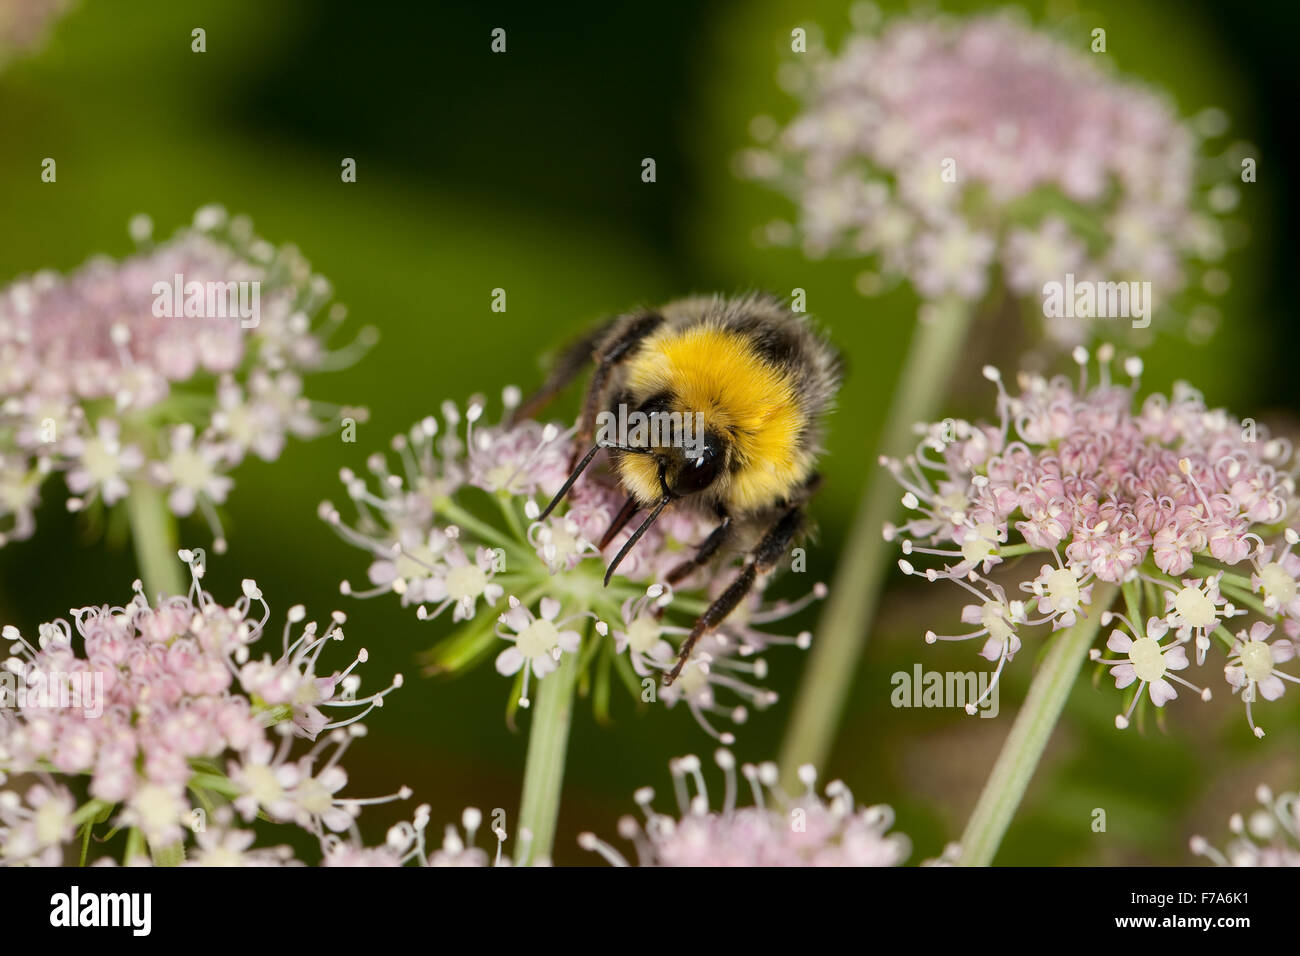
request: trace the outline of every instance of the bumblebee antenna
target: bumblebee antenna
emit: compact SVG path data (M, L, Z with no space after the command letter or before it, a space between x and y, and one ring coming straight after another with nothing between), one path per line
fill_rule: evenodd
M657 519L666 506L673 498L669 495L665 495L625 543L616 555L607 569L604 579L604 583L607 587L613 574L621 562L647 530Z
M549 503L539 516L538 520L544 520L562 500L591 462L602 446L598 442L587 453L577 465Z
M602 443L598 441L586 454L577 465L550 502L540 514L537 520L544 520L556 507L571 489L577 480L590 464L599 451L604 448L631 453L650 454L651 450L647 448L639 448L609 443Z

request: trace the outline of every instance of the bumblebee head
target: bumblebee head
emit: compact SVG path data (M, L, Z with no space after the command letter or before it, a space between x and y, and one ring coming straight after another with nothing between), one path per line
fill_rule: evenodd
M640 507L648 510L647 516L621 548L606 570L606 583L625 556L671 502L715 491L728 474L731 446L723 429L708 427L704 413L675 410L667 396L655 396L629 411L627 403L619 402L615 409L597 415L598 431L595 444L581 460L540 517L544 519L559 502L601 449L607 449L624 488L629 492L628 502L615 518L600 545L602 551Z
M610 449L615 466L626 489L645 506L700 494L716 487L720 479L726 474L731 450L724 430L713 426L702 412L679 409L667 397L657 396L640 405L628 417L630 425L618 432L614 440L605 443Z
M728 450L721 436L713 432L706 432L695 443L656 450L654 454L662 495L671 498L685 497L702 492L713 486L723 470Z
M605 577L606 585L625 556L671 502L706 492L725 474L728 448L720 434L702 430L693 441L613 448L612 453L624 485L633 493L620 515L614 520L601 543L602 550L636 510L636 502L650 509L644 521L639 525L608 566Z

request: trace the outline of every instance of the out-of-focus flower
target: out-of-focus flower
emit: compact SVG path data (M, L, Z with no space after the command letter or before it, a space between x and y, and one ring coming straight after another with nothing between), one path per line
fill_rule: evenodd
M961 616L977 630L949 635L927 632L926 641L983 639L983 655L997 662L997 674L1020 647L1019 631L1037 625L1066 626L1094 613L1124 625L1106 640L1111 658L1094 649L1093 659L1108 667L1119 688L1137 685L1118 726L1126 727L1144 688L1157 708L1176 697L1176 683L1207 699L1210 695L1178 674L1194 662L1203 665L1214 638L1228 655L1227 682L1246 701L1248 724L1261 737L1250 707L1258 694L1272 701L1295 676L1276 668L1294 656L1300 609L1294 600L1300 561L1291 561L1297 535L1296 461L1289 445L1206 405L1199 393L1180 383L1171 397L1152 395L1134 409L1141 364L1128 360L1129 386L1110 381L1111 348L1100 349L1100 383L1087 384L1088 354L1077 348L1080 382L1024 374L1017 397L1008 393L996 369L984 370L998 388L998 425L949 420L917 429L924 436L913 456L882 461L906 490L902 501L912 514L902 526L885 526L885 538L901 542L904 572L953 583L976 599ZM1009 599L1003 565L1009 558L1044 554L1048 561L1030 560L1018 586L1033 603ZM1099 583L1121 586L1126 614L1093 606L1093 589ZM1258 619L1232 637L1232 618L1253 613ZM921 555L939 565L922 570L912 563Z
M417 808L412 822L402 822L389 829L384 845L377 847L365 847L355 842L331 838L326 841L322 866L371 867L388 867L410 865L426 867L508 867L514 865L504 851L508 836L504 824L504 810L494 810L490 830L497 843L491 853L475 844L484 821L482 812L476 808L467 808L462 812L460 828L448 823L440 846L432 847L427 843L426 832L430 819L429 805L422 805ZM518 835L519 849L526 855L532 834L523 828ZM538 861L535 866L547 865L545 861Z
M77 826L75 801L65 787L38 782L21 795L12 789L0 790L0 863L57 866L62 862L64 844L72 839ZM5 782L0 774L0 785Z
M1300 867L1300 797L1295 793L1283 793L1275 796L1269 787L1261 785L1255 793L1261 807L1246 816L1236 812L1229 820L1229 829L1233 835L1224 850L1220 851L1201 836L1194 836L1189 843L1193 854L1206 857L1221 866L1250 867Z
M213 821L194 834L195 848L183 865L194 867L252 867L301 865L288 846L258 847L253 846L256 836L253 831L239 828L232 823L233 817L228 805L216 808Z
M234 810L247 822L258 815L299 826L321 838L336 832L355 833L355 820L363 805L410 794L369 800L341 796L348 779L339 762L346 749L365 729L357 722L401 684L400 675L381 691L361 696L355 668L367 659L363 649L345 670L322 671L318 661L327 644L343 639L344 614L336 612L322 631L300 605L290 608L278 648L267 653L261 644L271 612L255 582L245 580L242 597L232 605L220 604L201 588L202 564L186 551L193 583L188 596L166 596L151 607L137 581L133 600L124 606L93 606L72 610L70 619L43 624L34 643L9 626L2 635L10 646L0 687L0 775L34 774L43 782L22 797L0 790L0 863L57 862L71 834L109 819L139 835L131 849L171 847L206 832L208 822L224 830L196 839L201 861L218 862L247 857L252 842L229 826L230 813L208 819L214 809ZM83 777L90 800L76 808L60 781ZM293 744L302 737L315 743L304 751ZM268 854L258 850L251 859L268 862Z
M1167 95L1113 73L1102 57L1006 13L959 18L926 15L891 18L876 30L858 30L834 56L815 43L781 71L782 82L801 102L800 112L783 128L766 116L751 125L759 143L739 156L740 172L788 194L798 207L797 224L773 223L764 232L769 241L797 240L810 257L838 254L869 258L882 273L910 282L924 298L982 299L999 268L1010 292L1037 301L1046 282L1149 281L1158 304L1168 304L1200 270L1218 261L1226 250L1219 214L1236 205L1233 185L1198 183L1202 139L1223 132L1222 111L1209 110L1195 122L1183 122ZM1073 345L1084 339L1093 323L1080 316L1047 320L1048 333ZM880 288L880 276L872 272L865 287Z
M113 505L125 497L134 483L152 484L165 492L171 510L180 517L198 511L213 528L216 551L225 548L216 509L233 485L228 473L250 454L274 461L288 437L309 438L321 433L331 419L364 419L364 411L320 404L302 395L302 375L351 363L374 336L369 328L352 344L331 352L325 345L347 313L341 305L330 306L325 320L313 320L331 298L330 286L292 246L275 247L256 236L246 217L229 218L218 206L198 210L193 224L157 246L150 242L151 223L139 216L131 225L141 251L119 262L97 257L67 276L43 271L0 288L0 544L32 534L40 487L52 471L64 474L70 510Z
M686 756L670 763L678 809L676 816L653 810L654 791L649 787L638 790L634 798L647 819L643 825L630 815L619 822L620 836L634 843L639 866L894 866L902 863L912 851L905 835L890 831L895 817L889 806L860 807L845 784L834 780L825 787L824 798L816 793L816 774L812 767L801 768L799 775L807 790L802 796L791 798L778 788L775 764L742 765L739 769L752 793L752 804L741 806L735 757L723 748L714 755L726 778L721 810L712 810L698 756ZM623 855L590 832L578 837L581 847L601 854L614 866L630 865Z
M43 45L55 22L67 13L74 5L74 0L0 0L0 69L10 61Z
M412 821L402 821L389 829L382 844L366 846L354 829L345 837L334 833L318 834L321 867L382 868L409 866L432 867L509 867L515 864L505 852L508 835L496 815L504 819L504 811L495 810L491 833L497 843L491 851L475 845L484 817L477 808L465 808L460 827L447 825L441 845L430 846L425 833L431 818L428 804L417 806ZM63 858L62 842L67 842L79 821L71 795L39 784L32 788L25 803L12 791L0 791L0 861L7 863L36 863L58 866ZM216 807L210 820L195 828L194 846L181 865L188 867L292 867L305 865L287 845L255 847L256 833L239 825L228 804ZM519 832L518 845L525 854L532 837L525 828ZM101 858L96 865L115 865L113 858ZM134 858L131 865L148 865L148 858ZM530 865L545 866L549 862L541 860Z
M593 702L599 717L608 715L609 688L616 677L640 701L683 702L709 734L728 744L734 736L711 725L710 714L743 723L751 706L766 707L776 696L759 685L767 671L760 653L782 642L808 647L810 634L790 638L767 632L765 626L797 612L826 591L821 584L803 601L764 604L758 594L701 641L677 682L666 688L656 688L658 674L670 669L690 624L729 577L715 566L697 571L671 589L658 582L712 531L712 521L685 511L668 513L645 533L606 588L603 582L605 563L628 539L635 522L612 538L603 551L597 545L627 498L605 469L589 467L556 510L541 521L540 512L568 478L574 449L573 429L528 420L487 425L484 399L475 396L464 410L444 402L441 418L428 417L391 442L397 465L379 453L367 459L370 481L345 468L340 476L358 515L350 525L331 502L323 502L318 513L345 540L370 554L369 588L343 581L341 591L361 598L393 594L423 621L450 618L462 627L427 654L430 670L457 671L494 655L498 672L516 679L509 709L528 705L531 682L546 679L566 657L574 657L593 686ZM519 390L510 386L502 395L507 414L519 404Z

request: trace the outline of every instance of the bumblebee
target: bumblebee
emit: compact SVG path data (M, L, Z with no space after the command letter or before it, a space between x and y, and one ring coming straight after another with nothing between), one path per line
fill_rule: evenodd
M602 551L639 512L645 516L608 566L604 583L666 508L692 508L716 518L717 524L692 555L669 572L666 583L675 584L725 551L746 551L745 563L727 587L696 621L663 683L674 682L701 636L717 627L773 568L804 529L803 508L821 481L816 469L825 418L842 377L839 356L806 319L767 295L739 297L690 297L654 310L638 310L613 318L561 353L541 388L515 412L518 417L531 417L589 365L594 365L577 427L576 449L591 448L572 462L572 473L542 514L550 514L601 450L607 448L614 473L628 497L598 545ZM649 419L685 424L686 440L663 440L663 429L650 430L660 440L617 441L597 432L598 420L630 412Z

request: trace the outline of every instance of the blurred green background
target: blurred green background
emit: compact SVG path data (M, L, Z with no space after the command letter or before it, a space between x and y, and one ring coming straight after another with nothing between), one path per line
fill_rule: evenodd
M796 105L775 84L793 26L818 27L833 48L850 24L846 2L697 2L455 5L244 0L82 0L42 49L0 73L0 281L44 267L71 269L93 252L128 253L127 218L146 211L162 238L208 201L248 214L268 240L297 243L361 323L379 326L381 343L355 368L308 380L308 395L371 408L354 446L330 438L291 445L277 462L242 465L225 515L231 552L210 562L209 589L233 600L241 577L256 577L278 615L300 601L318 618L337 606L350 614L349 641L370 648L367 687L400 670L411 678L370 721L371 736L348 753L352 795L389 792L406 783L433 808L434 832L468 805L516 814L526 738L502 720L509 685L488 666L455 680L418 679L414 656L443 632L389 601L340 598L339 579L362 580L366 556L339 542L314 514L321 498L343 499L337 476L446 399L538 382L540 356L602 315L696 291L807 290L809 308L830 330L852 368L832 425L809 574L827 580L862 482L875 479L872 447L913 322L915 302L905 291L869 301L854 292L855 262L805 262L797 253L756 247L754 229L791 211L783 199L734 177L732 161L757 113L787 119ZM1112 1L1028 6L1035 19L1063 20L1084 45L1093 26L1107 29L1109 54L1123 71L1167 87L1185 115L1218 105L1233 117L1230 135L1256 144L1260 181L1244 188L1240 247L1227 264L1233 279L1217 338L1199 350L1164 337L1145 356L1151 390L1186 377L1216 403L1294 434L1297 412L1290 280L1297 250L1294 107L1289 41L1299 21L1293 7L1247 13L1212 2ZM1210 706L1179 700L1166 730L1115 731L1116 690L1080 684L998 860L1026 864L1185 863L1190 832L1221 840L1228 812L1248 805L1256 783L1299 784L1300 692L1260 708L1269 737L1256 742L1225 686ZM919 661L932 670L983 668L971 646L925 647L920 636L934 620L956 621L959 596L892 581L827 776L845 778L861 801L893 803L920 860L958 836L1030 677L1034 642L1007 671L999 720L968 718L962 711L892 709L890 675ZM587 828L612 838L637 786L651 783L667 804L669 757L714 749L683 708L641 712L616 696L614 725L597 727L586 707L576 717L556 862L594 862L573 839ZM0 619L27 630L80 604L125 602L136 570L130 552L90 536L62 507L62 490L50 484L35 538L0 549ZM743 761L773 757L802 659L791 649L767 657L783 700L742 728L735 751ZM992 333L974 342L952 387L951 413L982 416L993 407L980 364L1016 365ZM373 841L410 806L383 807L366 816L364 830ZM208 546L207 528L195 520L182 525L184 543ZM489 32L506 28L508 53L490 53ZM57 158L58 183L40 182L40 161ZM357 159L357 183L340 182L342 158ZM207 30L207 53L190 52L192 28ZM492 289L507 290L508 312L490 312ZM778 581L779 593L802 594L807 578ZM642 158L656 159L657 183L641 182ZM1092 808L1107 810L1107 833L1092 832Z

